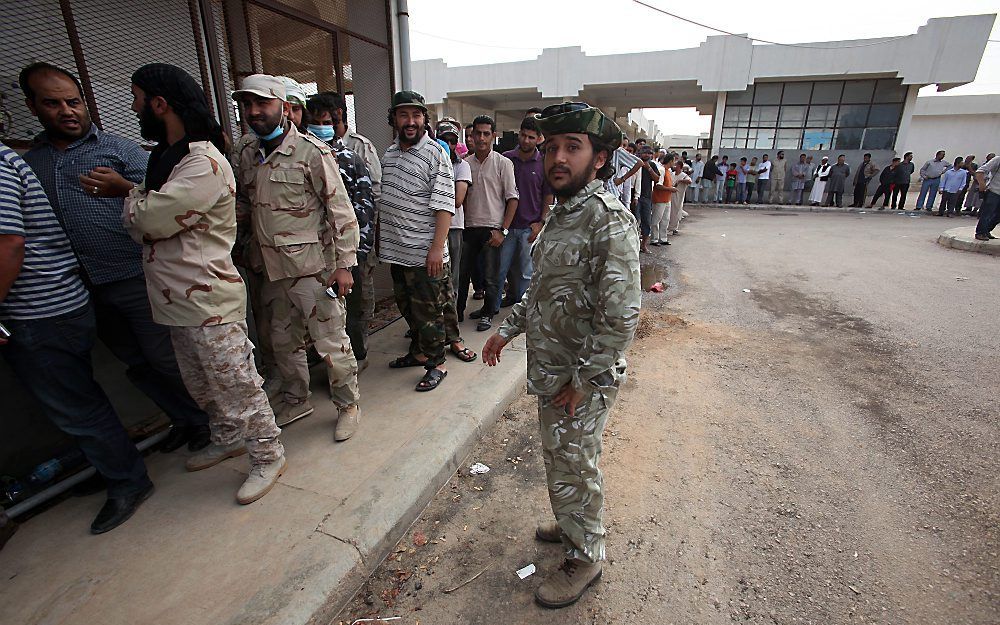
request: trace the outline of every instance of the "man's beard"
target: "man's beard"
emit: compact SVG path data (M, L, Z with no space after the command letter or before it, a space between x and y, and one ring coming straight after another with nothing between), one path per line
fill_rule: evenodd
M553 183L550 178L549 182L555 196L561 199L567 199L573 197L593 179L591 175L597 156L595 155L587 166L579 174L571 175L570 179L561 186Z
M166 141L166 127L164 122L156 117L148 101L147 100L138 116L140 131L140 135L144 138L158 143Z
M399 139L401 143L413 145L420 141L424 133L424 128L415 124L408 124L401 126L397 126L396 131ZM407 138L404 132L407 131L415 131L413 139Z

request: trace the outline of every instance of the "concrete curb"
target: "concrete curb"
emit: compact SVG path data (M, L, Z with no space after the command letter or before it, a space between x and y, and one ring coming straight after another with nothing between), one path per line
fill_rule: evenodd
M686 206L721 209L760 211L776 211L830 213L872 213L881 212L876 209L861 208L814 206L785 204L781 205L759 204L738 205L733 204L696 203L692 204L685 203ZM884 213L888 214L897 213L906 214L915 211L891 211L887 209Z
M355 595L409 529L433 498L461 466L472 449L522 391L526 382L526 354L522 336L506 348L509 366L485 372L496 394L485 407L482 394L469 393L466 400L454 406L395 454L401 460L394 464L392 472L352 493L351 499L358 502L357 506L340 508L325 519L321 526L352 528L348 535L335 538L355 547L359 556L349 567L334 574L326 602L312 614L307 625L327 625Z
M996 256L1000 256L1000 240L982 241L974 239L975 231L975 227L958 227L947 230L938 237L937 242L944 247Z

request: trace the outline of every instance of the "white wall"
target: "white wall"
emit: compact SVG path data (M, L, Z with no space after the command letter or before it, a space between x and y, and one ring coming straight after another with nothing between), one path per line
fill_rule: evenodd
M897 152L901 154L907 151L914 151L914 161L921 163L932 157L937 150L945 150L949 161L956 156L975 155L981 164L986 154L992 152L1000 153L1000 95L983 95L979 96L952 96L922 97L917 100L906 145L897 145Z

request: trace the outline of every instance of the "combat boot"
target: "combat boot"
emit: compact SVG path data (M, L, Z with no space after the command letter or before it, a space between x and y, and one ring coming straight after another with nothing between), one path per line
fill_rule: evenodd
M237 493L237 499L240 504L250 504L261 498L269 492L283 473L288 463L283 454L279 459L269 463L256 463L252 466L247 478Z
M247 451L244 440L240 440L228 445L222 445L212 444L191 456L186 462L186 470L190 472L197 471L209 468L227 459L236 457L245 454Z
M292 404L282 401L279 407L275 412L275 423L279 428L284 427L298 420L313 414L314 408L312 404L307 400L297 404Z
M340 442L350 439L356 432L359 425L360 411L360 407L356 404L339 409L339 414L335 430L335 441Z
M536 602L547 608L560 608L569 606L576 602L593 583L600 579L602 572L601 562L593 563L572 559L566 559L556 572L547 577L535 592Z
M561 543L563 532L557 521L552 520L538 525L535 534L537 539L545 542L554 543Z

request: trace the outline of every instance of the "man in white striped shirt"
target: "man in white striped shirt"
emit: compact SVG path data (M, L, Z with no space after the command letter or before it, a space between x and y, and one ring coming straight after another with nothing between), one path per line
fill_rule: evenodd
M422 367L427 370L415 390L422 392L435 389L446 376L444 312L451 289L447 241L452 216L455 212L454 175L450 159L439 144L426 135L427 110L422 95L411 91L394 93L388 119L396 133L397 139L387 150L382 160L382 188L378 203L379 225L378 256L381 261L390 264L395 300L411 331L411 342L409 352L389 363L391 368Z

